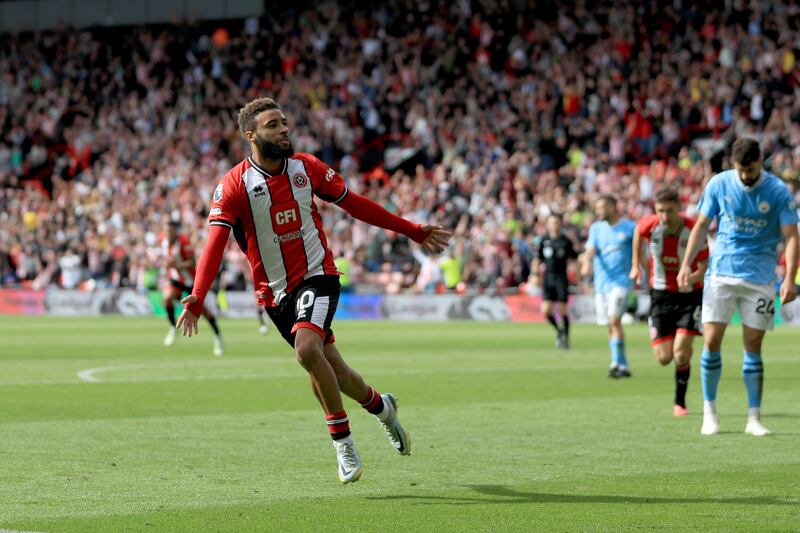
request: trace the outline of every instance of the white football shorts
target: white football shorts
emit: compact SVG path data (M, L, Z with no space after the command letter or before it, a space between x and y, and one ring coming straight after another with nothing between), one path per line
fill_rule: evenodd
M608 324L609 318L621 318L625 311L628 297L630 291L626 288L622 287L615 287L604 293L595 293L595 305L597 324L602 325Z
M754 284L742 279L724 276L711 276L704 287L702 311L702 322L730 323L734 310L738 308L742 323L748 327L764 331L773 329L774 325L775 305L775 291L771 286Z

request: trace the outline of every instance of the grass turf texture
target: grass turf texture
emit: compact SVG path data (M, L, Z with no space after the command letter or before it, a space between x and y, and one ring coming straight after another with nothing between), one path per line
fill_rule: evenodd
M0 327L0 529L46 531L533 531L610 531L642 529L794 530L800 523L800 428L798 331L786 327L766 335L765 424L777 434L761 439L745 435L746 398L741 380L741 335L732 327L723 347L723 373L719 397L722 433L712 438L699 435L702 405L697 356L689 389L689 418L672 418L673 368L660 368L651 355L645 326L628 327L628 351L634 378L615 381L605 377L609 358L605 329L593 326L574 327L572 351L556 350L550 326L469 323L423 324L340 321L335 326L339 347L348 361L375 387L399 397L401 419L413 435L413 455L397 456L375 420L348 399L346 406L365 469L360 482L342 487L336 476L336 459L323 419L304 372L273 328L267 337L258 336L256 321L223 321L228 353L222 358L211 357L212 339L207 323L200 322L201 336L163 348L164 322L154 319L1 318ZM77 378L80 371L100 368L88 374L98 382L86 383Z

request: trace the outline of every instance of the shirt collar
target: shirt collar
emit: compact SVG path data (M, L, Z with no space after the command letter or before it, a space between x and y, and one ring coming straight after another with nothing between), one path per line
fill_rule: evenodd
M275 175L281 175L287 172L288 163L288 159L284 158L283 161L283 166L281 171L277 174L273 174L268 171L262 166L256 163L252 157L253 156L249 156L248 159L249 163L258 171L268 177L272 177Z

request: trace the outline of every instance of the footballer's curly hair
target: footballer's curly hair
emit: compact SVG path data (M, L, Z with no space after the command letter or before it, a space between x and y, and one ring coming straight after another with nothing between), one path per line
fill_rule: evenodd
M280 106L271 98L264 97L253 100L240 109L237 120L239 128L241 134L244 135L246 131L251 131L255 129L255 117L264 111L272 109L280 109Z

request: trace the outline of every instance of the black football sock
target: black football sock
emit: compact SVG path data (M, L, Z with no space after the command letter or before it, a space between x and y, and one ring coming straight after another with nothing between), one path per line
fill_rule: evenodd
M686 407L685 400L691 369L690 365L687 365L681 369L676 366L675 375L676 388L675 391L675 404L685 408Z
M556 320L555 321L555 317L552 313L547 315L547 319L558 332L562 331L561 330Z
M166 305L165 309L167 317L170 323L173 327L176 327L175 309L173 305L171 304L167 306Z
M214 331L215 335L219 336L220 335L220 331L217 324L216 318L213 316L209 317L207 317L207 320L211 326Z

